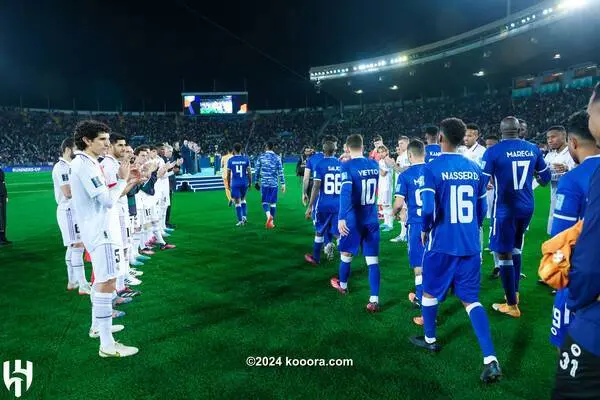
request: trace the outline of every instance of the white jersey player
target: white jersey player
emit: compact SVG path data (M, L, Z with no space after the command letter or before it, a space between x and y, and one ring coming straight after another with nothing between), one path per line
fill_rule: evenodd
M396 177L393 179L393 183L397 181L397 176L404 172L404 171L410 167L410 162L408 156L408 150L407 150L410 139L406 136L400 136L396 150L398 155L396 159L396 165L394 169L396 173ZM407 217L407 208L405 203L400 212L401 230L400 234L396 237L391 239L390 241L395 243L403 241L407 241L407 231L406 227Z
M382 207L382 211L384 218L384 223L381 227L384 232L392 231L393 227L393 211L392 207L393 203L393 177L394 169L388 165L385 160L389 157L389 152L386 146L382 145L377 148L377 151L380 157L379 166L380 173L378 187L378 198L377 203Z
M70 163L74 154L74 142L72 138L68 138L63 141L61 145L62 156L57 163L53 166L52 174L55 198L57 205L57 221L62 236L63 244L66 248L65 261L67 268L68 279L67 290L79 289L79 294L84 295L90 295L91 289L85 276L83 255L84 255L83 243L81 241L79 228L74 210L71 204L70 169Z
M466 134L464 140L465 149L462 153L465 157L476 163L480 168L482 165L482 161L486 148L479 143L480 132L478 125L474 124L468 124Z
M553 217L556 201L556 195L558 187L558 182L562 176L577 165L571 156L566 141L566 131L564 127L560 126L552 126L547 132L547 141L548 145L551 150L544 159L546 163L549 167L552 175L551 182L551 201L547 229L547 233L550 235L553 221Z
M112 303L116 277L119 273L120 261L123 255L119 245L122 234L111 225L109 211L116 206L126 186L130 173L129 164L124 163L119 166L116 184L109 189L101 167L97 159L108 151L110 128L101 122L86 120L77 124L74 137L75 144L81 151L71 164L71 178L72 204L80 221L86 221L80 228L81 238L90 255L95 277L92 293L92 325L88 336L100 339L99 356L104 357L124 357L136 354L138 349L115 342L112 334L125 328L121 325L112 326Z

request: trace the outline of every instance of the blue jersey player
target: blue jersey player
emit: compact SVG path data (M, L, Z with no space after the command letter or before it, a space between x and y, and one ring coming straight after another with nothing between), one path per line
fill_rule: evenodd
M354 134L348 137L346 144L351 156L350 160L342 164L341 171L342 186L340 196L340 203L338 227L340 235L339 247L341 260L339 271L339 277L333 277L329 283L342 294L347 294L351 263L353 256L358 254L360 247L365 257L369 272L369 279L371 294L367 308L368 312L379 312L379 297L380 275L378 258L380 237L376 197L379 174L379 167L378 163L363 156L364 149L362 135Z
M338 230L338 218L341 187L341 163L334 155L336 148L336 143L330 140L323 143L324 158L313 168L313 185L310 200L305 214L308 220L312 217L315 229L315 235L313 249L313 254L306 254L304 259L308 262L315 265L320 262L320 254L327 235L331 236L339 237Z
M425 130L425 136L427 144L425 147L425 162L427 163L438 157L441 153L441 148L439 144L439 131L437 126L428 126Z
M486 188L488 179L484 179L480 169L475 163L456 152L457 147L462 144L466 131L464 122L456 118L450 118L441 122L441 144L443 151L439 157L423 166L424 186L421 190L423 227L422 236L426 249L423 259L423 288L422 311L424 327L424 336L414 337L410 339L414 345L432 351L442 350L436 340L436 318L438 306L438 298L442 298L453 284L456 295L462 302L469 316L484 357L484 369L481 375L481 380L486 383L493 382L502 377L492 341L489 323L485 310L479 301L481 254L481 243L479 239L479 233L486 214Z
M411 164L397 179L394 208L393 211L394 215L398 214L406 203L407 209L407 217L406 224L407 228L409 265L413 269L415 276L415 293L409 293L409 299L415 306L420 306L422 295L422 263L424 251L424 247L421 238L422 227L421 192L424 186L424 177L423 173L425 152L423 143L418 140L414 140L409 143L407 148L408 160Z
M550 181L551 175L542 155L537 146L519 138L520 125L519 120L514 117L505 117L500 125L503 141L485 151L482 162L484 174L487 178L493 177L495 193L490 236L490 249L498 254L498 264L500 268L500 274L506 297L506 303L493 304L494 310L515 318L520 317L521 313L518 304L519 283L521 272L521 252L523 245L523 240L534 211L533 182L534 174L541 185L545 185Z
M241 143L235 143L233 147L234 151L234 155L228 160L227 165L228 174L227 178L229 187L231 190L231 196L235 203L236 213L238 221L237 226L241 226L247 224L247 215L246 194L252 182L252 176L249 157L241 155L242 147Z
M556 204L551 232L552 237L572 226L584 216L591 179L593 174L600 166L600 150L596 146L596 142L589 129L589 115L584 111L573 114L569 119L567 125L569 153L580 167L567 173L559 180L556 198ZM551 336L550 340L552 344L560 348L563 342L573 316L567 306L568 290L567 288L558 291L555 298L552 317Z
M274 222L279 184L281 184L281 189L284 194L286 189L281 158L273 151L274 145L270 141L266 145L266 151L257 158L255 171L256 173L256 189L261 190L262 204L267 218L265 226L268 229L272 229L275 227Z

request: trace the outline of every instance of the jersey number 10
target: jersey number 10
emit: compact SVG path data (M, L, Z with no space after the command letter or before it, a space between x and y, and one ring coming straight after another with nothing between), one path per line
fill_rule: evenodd
M368 178L370 179L360 181L362 185L361 198L361 205L368 205L375 204L376 193L377 183L377 178Z

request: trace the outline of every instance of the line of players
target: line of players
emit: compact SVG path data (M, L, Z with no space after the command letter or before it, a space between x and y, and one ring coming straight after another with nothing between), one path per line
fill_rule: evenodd
M124 329L124 325L113 325L112 320L124 316L125 312L114 309L120 305L129 303L142 292L132 289L142 283L138 278L144 273L136 268L144 265L155 252L151 249L157 244L161 250L174 249L174 245L166 243L165 239L174 229L166 226L166 218L170 203L169 177L182 161L167 161L172 155L173 149L167 145L137 147L135 151L127 145L126 138L111 131L108 126L100 122L90 120L77 123L73 138L64 139L61 148L62 156L52 170L58 223L66 249L65 258L68 279L67 290L78 289L80 295L90 295L92 306L92 321L88 336L100 339L99 357L125 357L135 355L139 348L124 345L114 340L113 334ZM84 248L89 254L93 269L91 286L87 281L84 270Z
M518 301L522 241L533 212L533 178L543 186L550 181L550 172L538 147L519 138L521 124L515 117L506 117L500 125L503 140L486 151L477 142L477 136L460 119L452 118L442 121L440 128L431 127L426 130L427 146L415 139L407 145L407 157L410 165L398 178L393 214L398 214L406 203L409 263L415 272L415 292L408 297L413 303L421 306L423 316L414 320L424 326L425 335L411 338L413 344L431 351L440 351L435 329L438 304L444 300L450 288L463 303L470 318L484 356L484 369L480 378L486 383L500 379L501 371L493 346L486 312L479 300L481 260L481 228L487 213L488 183L494 190L490 248L498 254L501 277L506 297L504 302L493 305L493 309L514 317L520 316ZM312 215L315 228L313 253L304 256L308 262L318 265L322 246L328 234L339 239L340 260L339 275L331 279L331 285L342 294L347 295L351 261L361 250L368 266L371 294L366 308L370 312L379 312L379 252L380 230L376 198L378 186L388 176L381 173L381 163L364 158L364 148L361 135L350 135L345 145L351 158L343 163L333 156L337 147L334 139L326 138L323 144L323 156L313 166L308 159L307 166L312 171L314 184L306 213L307 217ZM381 161L388 159L387 149L379 147ZM457 151L464 143L468 144L462 155Z

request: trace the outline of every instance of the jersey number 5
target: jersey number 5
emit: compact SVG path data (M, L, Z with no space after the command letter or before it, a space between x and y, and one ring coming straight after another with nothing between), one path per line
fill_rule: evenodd
M528 170L530 165L530 161L526 160L521 161L512 161L513 186L514 190L521 190L524 188L526 181ZM519 167L523 168L522 174L519 180L518 173L518 169Z
M361 202L362 205L368 205L375 204L376 191L377 185L377 178L369 178L369 179L361 181L362 185Z
M473 222L474 208L473 202L472 200L474 196L474 190L472 186L466 185L452 185L450 188L450 215L451 223L456 224L456 223L467 224Z

